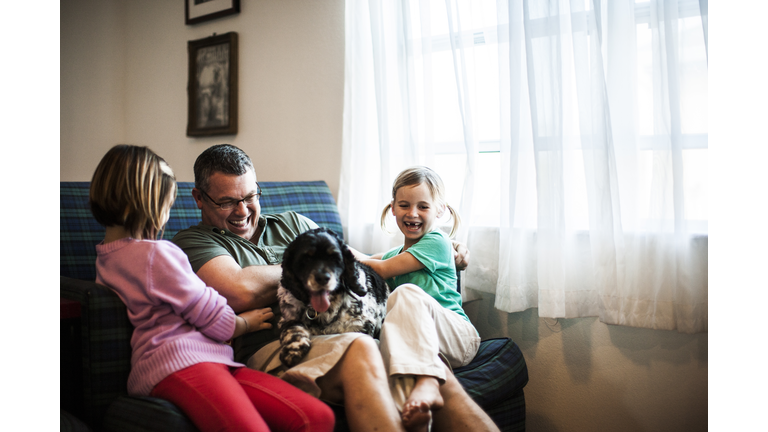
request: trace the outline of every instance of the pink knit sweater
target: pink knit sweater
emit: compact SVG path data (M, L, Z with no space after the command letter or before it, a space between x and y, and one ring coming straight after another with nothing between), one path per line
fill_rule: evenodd
M138 396L147 396L160 381L172 373L201 362L211 362L225 364L229 366L244 366L233 361L233 351L231 347L223 343L233 337L236 315L223 297L197 277L182 250L172 243L164 240L138 240L127 238L97 245L96 282L112 289L126 305L129 319L135 328L131 340L132 351L131 366L128 382L128 394Z

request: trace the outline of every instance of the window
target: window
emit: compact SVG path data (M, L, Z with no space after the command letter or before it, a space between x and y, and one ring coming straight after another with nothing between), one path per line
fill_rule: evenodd
M467 294L476 291L494 294L496 307L509 313L537 306L540 317L600 316L604 322L693 332L707 329L706 249L707 219L707 68L706 23L697 0L620 2L585 0L438 0L416 2L348 2L343 170L339 202L348 242L362 251L380 251L395 241L378 232L378 213L389 198L392 179L407 166L424 163L438 170L446 186L448 201L460 211L464 226L458 238L469 246L474 260L463 279Z
M427 41L417 40L422 31L418 27L411 35L408 52L415 56L422 56L426 47L431 47L429 68L432 78L428 91L434 98L432 116L426 124L431 126L431 137L418 137L423 140L430 138L434 141L436 169L443 174L451 202L461 202L462 179L450 174L463 171L466 164L463 122L456 102L459 98L453 54L453 49L460 49L468 65L465 70L476 146L476 199L473 204L474 224L498 227L500 214L498 188L501 182L500 163L500 112L499 55L496 1L473 2L471 11L465 3L461 18L468 17L461 32L450 41L445 1L430 3L430 23L433 36ZM682 148L685 214L695 232L707 233L707 60L698 0L683 0L678 3L676 26L678 64L680 131L674 131L653 113L665 102L657 101L660 87L667 86L656 69L664 67L663 60L653 54L654 33L651 24L651 7L649 1L639 1L635 3L634 18L636 29L636 76L634 118L636 140L614 139L615 146L637 146L644 151L636 166L641 178L638 183L637 203L630 206L638 209L647 221L659 217L647 203L653 191L651 178L654 164L654 149L669 147L670 134L676 134ZM582 229L588 229L586 208L577 204L587 200L583 164L568 167L580 181L569 185L573 224ZM561 27L548 25L552 17L534 15L530 21L531 45L553 37L552 30L564 31ZM579 157L581 147L588 138L580 135L578 115L570 115L570 135L563 138L567 147ZM545 143L551 133L548 127L555 120L540 115L539 140ZM575 76L571 73L570 87L573 91L565 97L573 113L578 113ZM574 26L594 19L587 0L581 18L572 18ZM414 62L417 66L413 75L420 76L426 73L421 62ZM411 3L410 7L418 14L419 3ZM545 86L540 89L545 97L550 97ZM550 77L542 77L541 82L551 82ZM520 73L527 74L522 63ZM506 25L501 32L510 31Z

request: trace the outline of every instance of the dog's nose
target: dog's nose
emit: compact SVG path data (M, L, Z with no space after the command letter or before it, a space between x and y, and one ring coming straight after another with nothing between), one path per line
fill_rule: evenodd
M318 272L315 277L316 282L321 285L326 285L330 279L330 273L328 272Z

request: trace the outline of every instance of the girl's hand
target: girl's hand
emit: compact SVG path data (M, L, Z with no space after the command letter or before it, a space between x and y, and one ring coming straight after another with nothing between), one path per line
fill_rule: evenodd
M268 329L272 327L272 323L268 322L274 315L271 308L263 308L246 311L236 316L236 326L233 338L240 336L240 335L256 331Z
M452 241L453 249L453 254L456 267L458 271L463 271L468 267L469 263L469 259L470 253L464 244L459 243L455 241Z
M347 245L347 249L352 253L357 260L362 262L369 259L373 258L376 259L377 255L379 260L383 254L383 253L371 256L362 253L351 247Z

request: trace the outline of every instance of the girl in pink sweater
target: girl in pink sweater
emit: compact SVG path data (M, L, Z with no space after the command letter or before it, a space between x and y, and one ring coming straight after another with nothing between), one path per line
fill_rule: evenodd
M169 241L156 240L168 219L176 193L176 182L172 171L165 161L146 147L117 145L106 154L95 171L90 187L90 206L96 220L106 228L104 241L97 245L97 282L111 288L125 304L133 327L131 370L128 381L128 393L133 396L152 396L169 400L180 408L200 430L265 431L273 430L332 431L334 424L333 412L324 403L281 380L233 361L233 349L225 342L248 332L270 328L271 308L257 309L236 315L223 297L197 277L182 250Z

